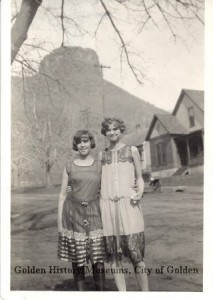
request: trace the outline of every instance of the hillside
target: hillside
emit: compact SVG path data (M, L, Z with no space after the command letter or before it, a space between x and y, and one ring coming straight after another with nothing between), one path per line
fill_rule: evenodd
M125 120L128 125L128 132L136 132L136 125L140 123L142 131L146 131L149 127L154 114L161 113L165 113L165 111L161 109L156 107L145 101L132 95L124 90L109 82L105 81L104 80L105 100L106 104L105 105L106 111L106 115L118 115L121 119Z
M39 71L37 75L23 78L17 77L12 78L12 148L13 176L17 176L17 171L21 181L30 182L44 182L44 170L46 162L57 158L51 170L55 182L59 182L61 177L62 167L67 159L73 154L71 151L71 138L78 129L88 128L95 135L97 142L97 147L96 152L104 146L104 139L100 132L100 125L103 119L103 115L108 116L116 116L122 118L125 122L127 126L127 132L135 132L138 123L143 131L147 130L154 114L166 112L134 96L113 84L102 79L98 57L95 51L88 49L64 47L55 50L44 58L40 65ZM103 112L103 100L105 109ZM25 159L18 159L23 156Z

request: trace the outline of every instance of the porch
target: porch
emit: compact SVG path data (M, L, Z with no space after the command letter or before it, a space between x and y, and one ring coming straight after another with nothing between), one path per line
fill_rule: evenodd
M176 144L178 159L178 163L179 167L191 167L203 165L204 161L203 150L204 149L203 144L203 133L204 132L201 131L193 133L186 135L179 137L174 138L175 144Z

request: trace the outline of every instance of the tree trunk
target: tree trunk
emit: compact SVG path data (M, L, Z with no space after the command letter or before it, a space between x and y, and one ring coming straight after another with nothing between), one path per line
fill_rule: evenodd
M50 172L46 172L46 187L47 189L51 189L54 188L54 185Z
M12 170L12 177L11 179L12 187L20 187L20 178L21 172L20 174L19 167L17 165L13 165Z
M49 164L46 163L46 169L45 167L46 177L46 188L48 189L52 189L54 188L54 184L52 179L51 172L50 173L51 168Z
M19 50L23 43L27 38L27 33L30 26L33 20L38 8L42 2L42 0L22 0L22 2L20 10L18 14L15 22L12 28L11 35L11 62L12 64Z

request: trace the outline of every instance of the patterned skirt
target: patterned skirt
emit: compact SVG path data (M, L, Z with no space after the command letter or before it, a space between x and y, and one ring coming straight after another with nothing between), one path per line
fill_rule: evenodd
M144 232L139 232L141 233L136 233L128 235L112 236L106 236L106 243L108 260L112 262L116 262L125 261L131 262L133 265L137 265L139 262L143 261L145 252L145 237Z
M70 231L71 230L66 230L59 234L58 249L58 258L64 261L70 261L77 264L78 268L85 265L89 263L89 259L93 265L97 263L100 262L102 263L106 261L106 247L105 240L103 236L103 233L101 229L93 231L90 231L89 234Z
M78 268L79 267L86 265L90 260L93 265L99 262L103 263L106 259L106 244L104 239L101 219L100 212L99 199L95 200L91 199L89 203L84 200L74 198L71 192L67 197L64 203L63 207L62 218L63 228L64 228L62 233L59 233L58 246L58 258L65 261L69 261L77 264Z

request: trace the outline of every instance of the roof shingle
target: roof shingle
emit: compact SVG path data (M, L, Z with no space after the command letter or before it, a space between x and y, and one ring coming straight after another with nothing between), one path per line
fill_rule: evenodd
M160 115L156 115L156 116L161 123L163 124L167 131L171 134L187 134L188 132L188 131L179 121L175 116L168 114L163 115L159 114Z

